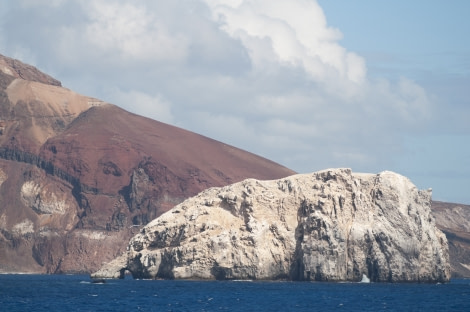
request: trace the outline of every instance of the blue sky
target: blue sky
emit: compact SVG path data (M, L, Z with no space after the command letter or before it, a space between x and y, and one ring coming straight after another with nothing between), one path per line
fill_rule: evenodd
M62 81L63 85L80 93L96 97L138 114L178 126L236 146L273 160L302 173L334 167L348 167L361 172L395 171L408 177L421 189L433 188L433 199L470 204L470 91L470 42L469 1L459 0L448 1L306 0L160 0L156 1L104 0L89 1L69 0L5 0L0 8L0 53L34 65Z
M428 185L434 189L434 199L470 203L470 172L469 168L470 152L470 125L469 121L470 91L470 42L467 38L470 31L470 23L468 17L470 10L470 2L462 0L452 1L433 0L429 1L395 1L391 2L367 0L348 1L328 0L319 1L327 17L329 25L339 28L344 36L340 43L348 49L356 52L366 59L370 76L383 77L394 80L404 76L414 80L431 94L439 99L438 104L442 107L434 118L434 126L424 128L422 133L411 133L404 137L405 147L403 155L399 156L399 162L393 166L395 171L404 172L419 186L424 188Z

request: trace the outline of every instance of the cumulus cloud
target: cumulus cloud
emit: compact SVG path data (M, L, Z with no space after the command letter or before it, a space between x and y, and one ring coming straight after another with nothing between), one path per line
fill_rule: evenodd
M364 60L353 53L348 52L336 42L342 37L340 31L328 27L323 12L315 1L301 0L287 2L263 0L231 1L220 1L206 0L212 10L214 18L222 24L222 28L233 37L239 38L249 51L252 58L257 66L261 66L265 61L267 55L274 56L273 62L304 68L314 79L323 81L328 78L345 78L355 82L362 82L365 76L365 69Z
M142 5L132 3L124 3L120 5L116 5L112 2L106 1L94 1L88 2L86 8L90 22L86 25L83 40L88 40L90 48L107 55L111 49L114 55L120 57L115 61L130 61L137 60L140 62L150 61L171 62L177 62L187 57L188 42L184 35L177 33L173 33L165 23L154 16Z
M385 169L400 152L403 135L427 123L431 119L432 99L421 86L406 78L396 82L368 78L365 60L359 55L347 50L338 43L342 36L339 30L328 26L326 17L316 0L275 1L271 0L250 0L112 1L108 0L86 1L20 1L10 2L9 14L1 25L0 34L3 46L0 52L34 64L60 79L66 87L111 102L136 113L177 125L262 155L301 172L337 166L346 166L361 170L373 171ZM29 22L18 25L18 19Z

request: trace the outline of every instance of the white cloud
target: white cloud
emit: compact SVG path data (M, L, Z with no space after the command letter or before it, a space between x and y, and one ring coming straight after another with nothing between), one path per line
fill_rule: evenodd
M267 55L275 55L280 62L302 67L315 79L322 81L332 74L334 79L338 77L356 82L360 82L364 80L366 72L363 59L352 53L347 51L336 43L342 36L339 31L328 27L322 10L315 1L300 0L287 2L263 0L231 1L215 1L209 0L207 1L213 12L214 18L223 23L222 29L232 36L241 40L250 52L255 64L260 66ZM268 42L271 47L266 47Z
M144 6L137 3L115 3L108 1L93 1L87 3L86 9L89 13L88 16L90 21L85 30L84 36L90 43L90 48L94 48L105 53L112 51L120 56L119 61L131 61L134 59L140 62L152 60L153 61L163 61L167 62L180 61L186 58L188 46L186 38L182 34L174 33Z
M23 61L30 61L62 80L65 86L119 105L130 111L185 128L265 156L301 172L337 166L350 166L357 169L371 171L386 169L400 151L401 137L428 122L432 102L424 89L410 80L394 82L384 80L376 81L368 78L364 59L340 46L341 32L328 26L325 15L316 1L306 0L276 1L272 0L249 0L113 1L109 0L89 1L70 0L27 7L12 2L12 15L1 25L0 34L6 47L1 52L13 56L20 54L28 55ZM30 24L17 26L17 19L28 20Z

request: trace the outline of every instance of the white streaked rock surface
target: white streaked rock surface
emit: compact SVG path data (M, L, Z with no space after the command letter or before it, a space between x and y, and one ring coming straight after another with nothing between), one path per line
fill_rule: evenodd
M436 228L431 212L431 191L420 191L405 177L388 171L377 174L355 174L349 169L330 169L310 174L301 174L278 180L262 181L251 179L220 188L210 188L178 205L143 228L141 233L131 239L127 252L92 275L96 278L106 277L113 278L128 270L137 278L214 279L283 279L329 281L361 281L364 274L372 281L394 282L415 281L423 282L448 281L450 277L447 241L443 233Z

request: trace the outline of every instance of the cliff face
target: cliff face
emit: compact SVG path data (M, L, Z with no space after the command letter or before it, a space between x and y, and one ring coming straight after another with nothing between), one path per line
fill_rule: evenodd
M251 177L266 179L278 178L292 174L291 170L258 156L190 132L127 112L115 106L93 98L87 97L61 87L60 82L30 66L0 55L0 272L70 273L96 271L104 261L109 261L124 251L128 241L141 227L178 203L208 187L225 185Z
M470 206L459 204L434 201L432 204L433 215L435 216L437 226L445 233L448 240L451 266L452 270L452 275L455 277L470 277Z
M334 169L309 174L297 175L278 180L264 181L250 179L221 188L211 188L183 202L150 223L131 239L127 251L92 276L95 277L121 277L127 269L135 278L202 279L280 279L330 281L360 281L364 273L375 282L420 282L449 281L450 271L447 241L443 233L437 229L431 211L431 194L427 191L420 191L405 177L389 172L377 174L354 174L348 169Z

